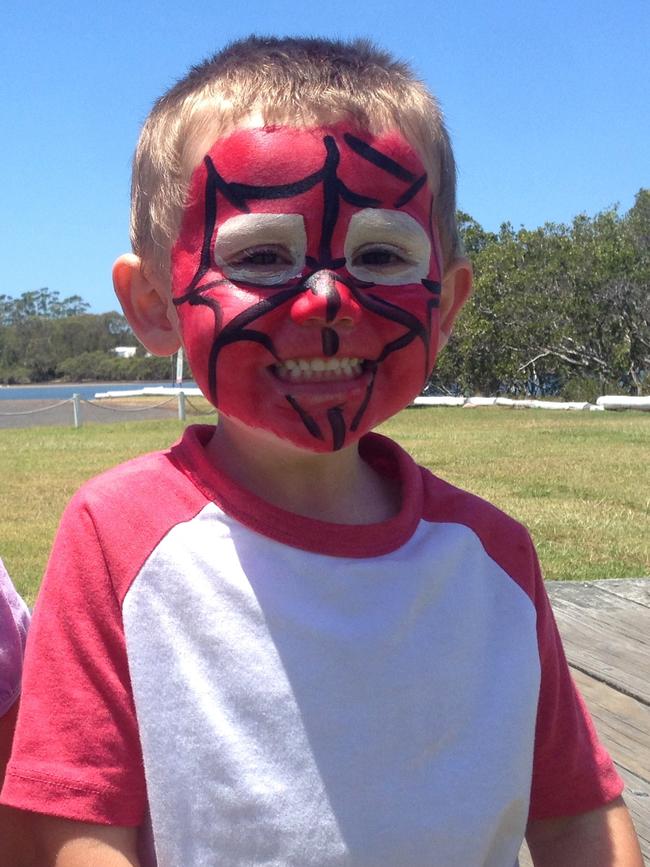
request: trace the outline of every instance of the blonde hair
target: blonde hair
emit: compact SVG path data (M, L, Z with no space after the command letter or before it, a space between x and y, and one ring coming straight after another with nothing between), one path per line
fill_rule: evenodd
M131 239L134 252L161 273L168 271L171 245L178 232L191 172L203 153L195 153L198 144L205 142L206 150L217 137L228 132L251 115L260 116L260 124L288 123L294 126L308 126L348 119L374 134L396 127L418 152L426 168L436 197L434 217L438 222L445 263L449 263L460 250L455 214L456 167L450 142L438 102L405 64L366 40L343 41L314 38L250 37L232 44L194 68L156 102L143 127L134 157L132 182Z

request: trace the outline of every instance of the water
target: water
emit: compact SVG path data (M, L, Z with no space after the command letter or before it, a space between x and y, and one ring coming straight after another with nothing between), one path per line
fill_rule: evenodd
M126 391L158 386L172 386L171 381L165 382L113 382L77 384L73 383L57 384L41 384L26 386L0 386L0 399L15 400L48 400L57 401L71 398L75 393L88 400L93 399L96 393L110 391ZM188 388L197 386L195 382L189 381L184 381L183 385Z

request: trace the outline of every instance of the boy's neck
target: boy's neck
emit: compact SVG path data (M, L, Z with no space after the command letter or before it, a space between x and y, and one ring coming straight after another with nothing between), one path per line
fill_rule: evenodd
M379 475L359 454L357 445L329 453L314 453L301 449L267 434L222 417L207 448L208 454L215 465L237 483L262 499L287 511L314 519L343 524L369 524L384 521L396 514L400 505L397 485Z

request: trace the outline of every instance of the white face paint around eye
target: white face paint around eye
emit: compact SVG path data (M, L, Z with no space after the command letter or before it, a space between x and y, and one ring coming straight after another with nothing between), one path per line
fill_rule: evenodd
M214 261L224 276L231 280L271 286L281 284L301 274L304 268L307 242L303 215L297 214L250 213L238 215L224 222L218 231L214 245Z
M418 282L430 273L431 242L423 226L411 216L400 211L367 208L355 213L350 220L344 247L347 269L353 276L361 280L381 285L402 285Z

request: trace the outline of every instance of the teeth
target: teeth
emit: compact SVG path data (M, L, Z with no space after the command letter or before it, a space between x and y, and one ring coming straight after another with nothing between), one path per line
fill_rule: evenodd
M357 378L362 372L362 363L361 359L354 357L337 358L289 359L279 364L275 365L274 370L277 376L283 379L295 382L311 380L316 381L327 381Z

